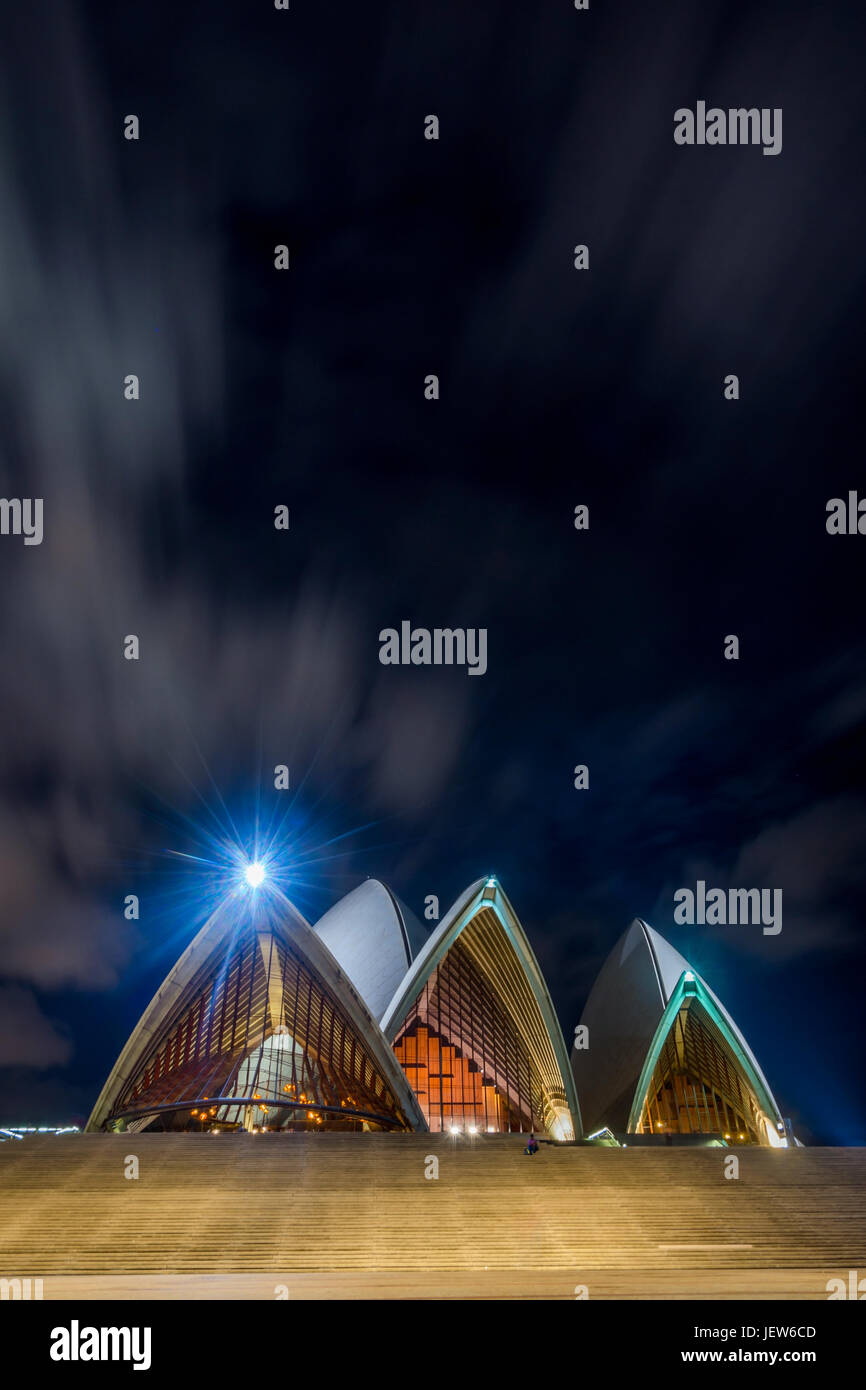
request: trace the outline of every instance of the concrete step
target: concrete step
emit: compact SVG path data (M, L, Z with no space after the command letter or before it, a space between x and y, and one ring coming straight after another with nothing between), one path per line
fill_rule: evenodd
M639 1270L795 1269L820 1266L866 1267L866 1151L833 1149L739 1149L740 1179L724 1178L729 1151L717 1149L610 1149L543 1145L537 1157L526 1157L521 1136L347 1135L142 1135L35 1136L0 1147L0 1269L28 1276L348 1271L628 1269ZM129 1155L139 1160L138 1180L123 1176ZM438 1180L425 1178L429 1157L438 1159Z

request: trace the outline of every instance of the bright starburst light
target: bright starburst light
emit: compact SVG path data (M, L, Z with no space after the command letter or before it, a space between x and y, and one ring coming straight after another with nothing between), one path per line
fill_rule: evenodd
M264 865L258 862L252 862L247 864L244 870L244 877L248 885L254 889L260 886L266 877L266 871Z

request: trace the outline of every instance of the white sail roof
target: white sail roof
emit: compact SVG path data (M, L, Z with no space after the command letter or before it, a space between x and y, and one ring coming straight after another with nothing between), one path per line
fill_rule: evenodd
M371 878L341 899L320 918L313 929L339 964L365 1002L373 1017L380 1021L396 989L416 955L426 943L427 935L418 920L385 884Z

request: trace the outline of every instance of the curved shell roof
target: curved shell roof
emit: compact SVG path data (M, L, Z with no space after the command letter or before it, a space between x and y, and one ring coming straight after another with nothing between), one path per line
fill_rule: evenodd
M416 956L401 976L386 1009L381 1018L381 1025L386 1035L393 1040L409 1008L429 975L463 925L459 919L473 900L478 897L487 880L479 879L472 884L457 898Z
M475 922L486 938L483 945L476 943L473 949L484 954L485 966L526 1037L537 1064L555 1090L561 1086L569 1115L558 1120L559 1137L578 1137L581 1132L581 1114L560 1026L545 982L526 935L506 895L496 880L483 878L474 882L458 897L407 970L381 1020L382 1031L392 1044L429 976L464 930ZM466 935L474 935L476 926Z
M359 992L322 940L283 893L276 892L264 913L260 907L254 920L251 899L229 899L222 903L205 923L165 979L130 1036L106 1082L87 1123L86 1130L98 1129L104 1123L123 1088L139 1067L158 1035L207 973L212 971L229 955L241 931L269 932L284 939L306 962L327 990L337 999L376 1063L414 1129L427 1128L415 1097L391 1049Z
M710 996L771 1099L773 1095L749 1046L730 1014L703 978L671 944L642 919L635 919L615 944L600 971L581 1017L581 1025L589 1028L588 1048L572 1048L572 1066L586 1130L590 1134L604 1125L625 1132L639 1076L660 1020L684 972L691 972Z
M375 1018L380 1021L394 993L416 955L427 943L427 934L418 920L382 882L369 879L340 900L321 917L313 929L349 978Z

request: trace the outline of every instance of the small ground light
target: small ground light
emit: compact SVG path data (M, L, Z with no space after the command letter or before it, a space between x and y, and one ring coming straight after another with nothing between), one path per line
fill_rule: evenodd
M451 1125L449 1132L453 1135L457 1135L460 1131L458 1126Z
M477 1126L471 1125L468 1130L469 1134L474 1135L478 1133Z
M245 867L244 874L245 880L250 887L255 888L261 885L265 878L265 868L260 862L252 862Z

